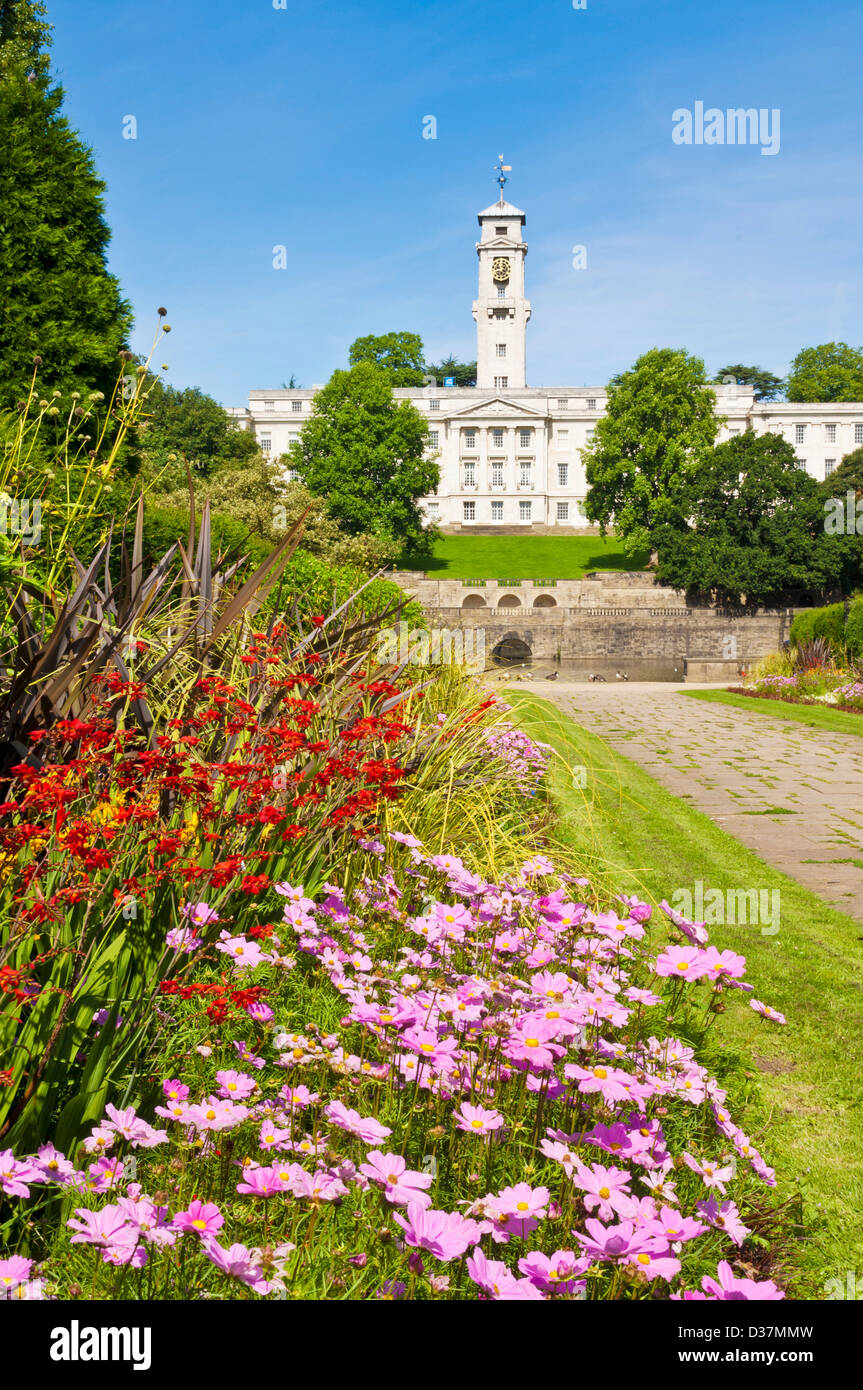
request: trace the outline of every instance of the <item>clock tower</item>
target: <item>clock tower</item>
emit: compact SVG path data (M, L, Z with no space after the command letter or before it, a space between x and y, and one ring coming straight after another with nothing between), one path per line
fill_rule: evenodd
M501 391L526 387L525 369L526 327L532 308L525 297L524 269L527 245L522 238L522 230L526 220L524 212L504 200L501 188L501 200L478 214L481 235L476 245L478 257L478 297L473 306L473 316L477 325L477 388Z

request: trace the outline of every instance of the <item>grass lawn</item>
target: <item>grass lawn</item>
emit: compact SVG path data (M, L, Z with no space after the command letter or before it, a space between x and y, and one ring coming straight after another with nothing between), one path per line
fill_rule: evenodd
M414 563L406 556L402 562L408 568L424 568L430 576L455 579L578 579L591 569L626 570L643 568L649 557L647 552L633 560L624 553L622 542L597 536L534 536L526 535L447 535L438 540L431 560Z
M791 1199L788 1225L793 1237L786 1280L797 1297L824 1299L824 1281L860 1270L863 1241L863 1091L860 1084L860 1059L863 1052L863 975L860 925L766 864L701 813L664 789L640 768L540 698L518 691L506 692L517 720L532 736L552 744L558 755L551 782L561 838L579 851L591 876L655 903L700 879L705 888L778 888L781 892L780 932L765 937L757 926L711 926L712 943L744 953L756 997L787 1015L788 1027L767 1024L756 1016L741 993L729 992L717 1039L729 1054L741 1055L753 1082L747 1128L754 1142L777 1171L779 1200ZM587 781L583 790L573 784L575 767L586 769L576 780Z
M707 690L703 691L679 692L687 698L730 705L782 720L789 720L832 732L839 732L863 737L863 715L849 713L829 707L797 705L776 700L736 695L723 690Z

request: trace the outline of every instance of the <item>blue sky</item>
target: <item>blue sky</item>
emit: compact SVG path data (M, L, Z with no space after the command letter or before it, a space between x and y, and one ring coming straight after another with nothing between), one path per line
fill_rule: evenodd
M475 357L476 213L496 198L493 167L500 151L514 167L505 195L528 213L528 381L534 385L599 385L654 345L682 346L703 356L712 370L730 361L755 362L782 374L799 347L836 338L860 343L863 194L861 187L860 0L588 0L583 10L566 0L290 0L156 0L138 6L101 0L47 0L55 30L54 65L67 91L67 115L95 150L113 232L111 263L136 311L135 349L148 349L158 304L167 306L172 332L163 349L173 384L199 386L227 404L243 404L250 387L321 383L346 360L348 345L359 334L404 329L421 333L429 357ZM675 145L671 114L698 101L710 107L780 108L781 148L772 158L755 146ZM587 270L573 269L573 246L587 247ZM287 269L272 268L275 245L287 247ZM137 120L137 140L123 139L124 116ZM437 120L437 139L423 139L423 117Z

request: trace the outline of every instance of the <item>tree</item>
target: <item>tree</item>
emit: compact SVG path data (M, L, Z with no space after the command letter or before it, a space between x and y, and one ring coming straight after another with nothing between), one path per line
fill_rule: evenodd
M781 396L784 388L784 381L772 373L756 366L747 367L740 364L734 364L719 369L713 380L716 385L727 381L731 377L737 384L754 386L754 400L774 400Z
M824 497L843 495L852 490L858 495L863 494L863 446L844 456L837 468L823 480L820 486Z
M195 387L180 389L167 386L155 378L149 393L146 424L141 436L146 472L152 479L161 473L170 480L170 485L185 486L186 475L182 460L186 460L196 474L208 477L225 468L248 465L260 452L254 433L239 428L216 400ZM170 454L178 455L176 464L164 472Z
M391 386L401 388L422 386L427 372L423 359L424 353L422 340L418 335L407 332L394 332L384 335L368 335L355 340L349 350L349 365L354 367L364 363L374 364L387 373Z
M793 447L779 435L746 431L702 455L698 470L689 473L674 502L650 536L658 552L657 579L694 597L731 606L778 605L793 601L821 601L842 582L845 539L825 534L823 500L819 485L798 462Z
M314 400L312 414L286 458L312 494L325 499L330 513L349 534L367 533L420 548L427 539L417 499L434 491L439 481L439 466L426 456L427 422L409 401L395 402L388 372L366 360L348 371L337 371Z
M104 184L96 173L92 154L62 116L63 90L51 83L47 50L51 35L39 0L0 0L0 284L0 408L11 407L28 392L35 357L41 358L39 391L113 391L119 372L118 352L125 348L132 321L131 309L105 265L110 234L104 215Z
M428 364L425 369L427 374L434 377L438 385L443 385L444 379L452 377L457 387L468 387L476 385L477 367L476 361L465 363L459 362L451 353L438 364Z
M716 395L707 388L704 362L682 350L653 349L640 357L631 370L613 378L608 387L607 414L597 422L593 442L582 451L589 488L585 508L588 518L600 524L603 534L611 523L631 555L645 548L668 503L676 496L689 473L697 468L700 456L713 445L719 425L714 410Z
M843 342L832 342L801 350L793 360L787 381L787 398L789 402L863 401L863 350L854 348Z

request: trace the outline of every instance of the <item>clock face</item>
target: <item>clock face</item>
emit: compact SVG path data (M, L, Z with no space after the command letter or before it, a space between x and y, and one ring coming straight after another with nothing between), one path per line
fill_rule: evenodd
M492 275L495 282L503 283L509 280L510 276L510 263L508 258L504 257L495 257L492 266Z

